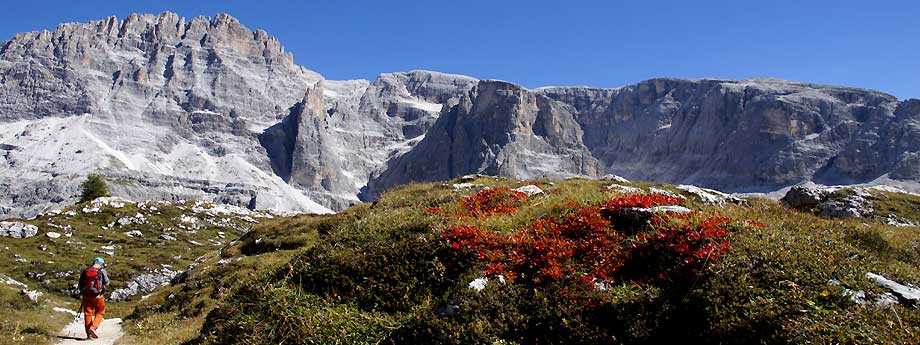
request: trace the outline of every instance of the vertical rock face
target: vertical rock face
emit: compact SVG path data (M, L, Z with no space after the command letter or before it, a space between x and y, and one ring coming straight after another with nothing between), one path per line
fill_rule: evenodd
M574 106L578 111L578 121L585 130L585 143L605 167L605 172L635 178L666 182L698 184L731 191L770 191L806 180L832 184L869 182L901 166L918 166L909 162L920 147L916 141L918 112L891 96L874 91L798 83L770 79L746 81L655 79L614 90L579 88L550 88L539 90L549 97Z
M371 198L384 189L406 182L440 180L474 172L521 178L616 175L637 179L699 185L730 191L771 191L807 180L828 184L879 182L920 186L920 100L899 100L875 91L773 80L654 79L616 89L554 87L529 90L514 84L427 71L382 74L375 80L331 81L296 64L277 39L260 30L252 31L227 14L186 20L171 12L158 15L139 14L84 23L63 23L53 31L21 33L0 45L0 218L29 215L76 201L81 180L91 171L108 177L112 193L134 199L201 199L252 207L311 212L339 210L364 198Z
M444 111L423 139L408 153L389 162L386 169L371 179L366 195L371 196L391 186L414 181L435 181L472 173L480 173L525 178L587 176L598 176L600 170L597 162L582 142L583 132L576 121L574 108L516 85L499 81L480 81L459 103Z
M330 129L329 116L324 107L323 92L323 82L319 81L313 88L307 90L302 101L293 107L290 114L281 123L266 130L259 138L268 152L274 172L289 184L308 193L312 199L339 209L345 207L346 201L354 196L354 185L346 176L342 166L343 153L338 149L342 147Z
M157 15L131 15L121 21L113 17L88 23L60 24L55 30L20 34L0 46L0 143L17 148L4 151L0 164L0 204L11 205L8 215L29 215L56 204L73 202L76 186L86 173L98 171L114 180L114 191L137 198L166 199L195 198L247 204L255 197L255 207L317 211L328 211L271 173L270 163L256 136L278 121L277 116L302 99L305 90L321 79L320 75L296 65L277 40L262 31L251 31L230 16L198 17L187 21L170 12Z
M80 181L91 171L109 177L111 192L134 199L203 199L253 207L325 213L358 202L357 194L372 172L390 157L401 155L422 137L445 105L454 102L477 81L473 78L426 71L382 74L376 81L323 81L320 75L297 65L276 39L261 30L251 31L231 16L199 17L188 20L170 12L157 15L131 15L121 20L111 17L101 21L62 24L55 30L20 34L0 46L0 217L28 216L59 205L75 202Z

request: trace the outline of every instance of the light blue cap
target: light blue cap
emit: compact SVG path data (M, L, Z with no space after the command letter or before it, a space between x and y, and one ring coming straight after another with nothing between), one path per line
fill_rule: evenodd
M99 257L98 257L93 260L93 263L105 264L105 260L103 258Z

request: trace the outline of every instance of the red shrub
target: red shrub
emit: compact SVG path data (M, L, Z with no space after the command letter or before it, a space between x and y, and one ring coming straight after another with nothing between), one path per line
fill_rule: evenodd
M764 228L767 226L764 223L752 220L747 220L746 223L754 227L759 228Z
M617 211L632 207L645 207L682 203L682 199L659 195L631 195L609 200L594 206L581 206L562 218L543 218L509 235L504 235L463 225L456 225L443 229L442 236L458 255L469 255L484 265L484 275L503 275L508 279L534 286L560 282L565 286L593 289L596 282L611 283L630 281L644 282L669 281L690 276L706 262L726 252L729 248L728 233L724 227L731 219L720 217L683 216L660 215L651 218L640 232L628 232L621 229L606 216L610 210Z
M607 200L602 203L603 207L608 210L615 211L625 208L636 207L646 208L655 206L670 205L682 205L685 203L685 199L658 194L634 194Z
M493 188L489 189L485 189L472 196L465 198L460 201L460 208L469 215L475 217L482 217L497 214L507 214L515 212L523 203L528 198L525 193L505 188Z

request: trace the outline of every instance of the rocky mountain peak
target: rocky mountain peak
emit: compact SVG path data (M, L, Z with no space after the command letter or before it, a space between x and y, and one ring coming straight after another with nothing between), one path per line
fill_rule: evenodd
M59 25L55 30L21 33L0 45L0 182L0 215L29 215L74 201L79 183L89 171L101 173L114 181L113 192L132 199L203 199L262 208L316 212L339 210L404 182L448 179L474 172L520 178L620 175L632 179L703 186L734 192L770 192L807 180L825 184L878 183L920 185L920 100L901 101L878 91L768 79L743 80L656 78L617 88L548 87L531 90L513 83L421 70L380 74L375 80L334 81L295 64L278 39L261 30L251 30L228 14L188 19L166 12Z

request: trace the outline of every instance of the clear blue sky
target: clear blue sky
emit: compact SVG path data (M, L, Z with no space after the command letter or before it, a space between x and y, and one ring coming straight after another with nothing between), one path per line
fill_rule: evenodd
M105 1L46 0L4 3L0 19L0 36L4 40L18 32L54 28L58 22L83 21L115 15L122 19L127 13L173 11L186 17L226 12L238 18L251 29L261 28L278 37L298 63L331 79L373 78L383 72L426 69L513 81L531 87L550 85L583 85L615 87L653 77L724 78L770 77L877 89L904 98L920 98L920 0L829 1L743 0L723 1L519 1L515 0L383 1L207 1L203 0L159 1Z

